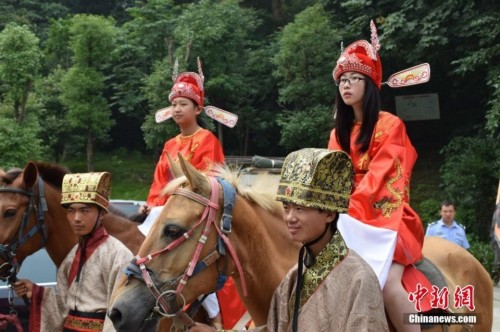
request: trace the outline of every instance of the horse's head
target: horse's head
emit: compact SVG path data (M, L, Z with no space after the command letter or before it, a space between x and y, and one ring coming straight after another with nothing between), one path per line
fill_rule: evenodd
M193 301L198 295L210 293L223 286L222 280L238 265L232 246L219 225L225 205L234 206L236 195L234 187L224 179L207 176L199 172L179 155L180 167L171 160L171 169L175 178L165 189L166 193L171 195L139 251L138 256L128 267L129 280L117 290L110 315L117 329L137 330L154 307L160 307L160 313L169 315L179 310L173 308ZM230 198L231 202L225 204L224 199ZM224 197L224 192L229 190L228 197ZM226 210L226 214L231 215L231 211Z
M34 196L39 190L34 188L38 177L38 171L35 163L29 162L24 170L18 169L9 170L8 172L0 171L0 260L1 264L0 273L0 279L4 280L16 273L19 265L25 257L35 251L30 247L38 245L39 249L43 244L43 232L39 232L41 226L37 226L38 224L35 214L40 209L35 204ZM25 243L31 238L37 236L39 240L35 243Z

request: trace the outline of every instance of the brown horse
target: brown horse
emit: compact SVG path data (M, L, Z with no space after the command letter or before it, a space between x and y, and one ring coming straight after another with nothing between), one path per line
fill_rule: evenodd
M176 303L190 302L201 294L215 290L217 275L223 273L232 275L242 298L256 325L265 325L273 292L296 260L299 247L290 238L282 217L282 206L274 201L276 189L268 179L257 181L251 189L239 186L235 175L220 169L219 177L226 179L237 191L232 217L233 224L231 232L227 237L235 250L234 257L220 256L202 271L191 276L190 267L196 263L193 253L202 248L199 253L200 261L212 257L221 234L217 222L210 225L212 231L208 233L201 227L209 224L209 218L204 224L201 218L213 204L208 201L214 196L212 180L200 173L187 162L180 158L181 169L172 168L176 177L166 189L171 196L138 253L141 258L136 262L146 274L136 274L134 278L129 277L113 294L112 306L109 314L117 330L140 330L148 327L144 320L153 309L161 304L164 312L168 313L171 294L175 294ZM428 238L425 242L424 254L444 272L451 295L457 286L473 285L475 292L475 311L480 317L480 323L473 326L475 331L491 331L493 293L491 279L478 261L464 249L439 238ZM451 325L450 331L471 330L471 326ZM468 313L468 307L460 309L452 308L456 312ZM254 187L261 185L267 187L267 191L260 191ZM215 220L220 220L222 211L219 207ZM435 326L430 331L445 330L440 326ZM249 296L244 297L245 281ZM223 189L217 188L219 196L223 196ZM220 198L218 206L222 207L224 200ZM151 290L160 290L154 297ZM152 278L152 282L143 281ZM453 308L453 297L450 302ZM237 268L241 261L241 269ZM164 307L162 301L168 303Z
M4 251L0 251L0 278L7 279L12 272L13 265L20 265L26 257L45 247L54 264L58 267L78 240L71 229L66 217L66 210L60 205L62 181L68 170L58 165L36 162L29 162L23 170L17 169L6 172L0 169L0 226L0 246ZM125 244L133 253L137 253L145 237L138 229L138 224L127 219L112 211L114 207L110 206L110 211L103 220L103 224L110 234ZM171 320L162 319L158 326L159 330L169 329ZM201 309L196 316L196 321L208 322L205 311ZM32 236L26 238L22 245L17 245L18 239L29 233L33 232ZM29 210L30 200L33 206L32 210L28 214L24 213ZM42 201L47 205L46 209L40 205ZM159 320L151 320L153 325L157 324ZM28 219L23 222L24 214ZM10 262L14 256L16 262ZM39 218L43 216L43 223ZM10 249L15 249L9 254Z
M60 166L36 162L29 162L23 170L17 169L7 172L0 170L0 184L4 185L0 189L0 243L7 246L9 250L15 248L15 257L20 264L28 256L45 246L46 250L57 267L63 260L78 240L72 231L66 217L66 210L60 205L62 180L64 176L68 171ZM144 239L144 235L137 229L138 224L113 213L108 213L104 219L103 223L109 233L120 240L134 253L138 251ZM24 242L17 240L25 236Z

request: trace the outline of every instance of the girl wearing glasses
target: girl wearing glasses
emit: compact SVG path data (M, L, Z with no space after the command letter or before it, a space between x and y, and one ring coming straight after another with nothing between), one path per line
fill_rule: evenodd
M417 154L407 135L404 123L397 117L387 112L380 111L380 91L382 79L382 67L378 51L380 47L376 30L372 21L372 34L371 43L365 40L356 41L347 47L338 60L333 73L334 81L338 87L337 91L335 124L330 136L328 148L347 152L352 159L355 168L354 185L349 207L349 215L367 224L395 231L395 250L383 290L385 308L391 321L398 331L420 331L420 325L404 324L404 314L415 313L415 304L408 299L409 293L414 291L417 283L428 284L422 274L414 268L413 264L422 259L422 250L424 233L421 221L417 213L409 206L409 186L412 169L417 158Z

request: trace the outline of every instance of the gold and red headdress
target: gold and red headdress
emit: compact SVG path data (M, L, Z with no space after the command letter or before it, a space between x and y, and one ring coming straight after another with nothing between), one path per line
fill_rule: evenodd
M95 204L108 211L109 203L109 199L111 191L111 174L107 172L93 172L89 173L80 173L66 174L63 179L61 198L61 204L64 208L74 203Z
M198 106L202 108L208 116L221 123L231 128L235 126L238 119L237 115L214 106L208 106L204 107L204 78L199 57L197 60L198 66L198 73L192 72L184 72L180 74L177 73L178 64L176 60L174 67L174 71L172 77L174 84L169 95L169 101L172 102L175 98L182 97L189 98L195 102ZM157 110L155 114L155 119L158 124L172 117L172 106Z
M174 84L169 95L169 101L172 102L175 98L182 97L189 98L193 100L198 106L203 107L204 99L204 86L203 88L204 77L201 68L201 63L198 57L198 67L199 73L189 72L185 72L177 75L177 60L174 69L174 73L172 77Z
M382 82L382 66L380 57L378 51L380 48L377 32L373 19L370 23L371 29L371 43L365 40L359 40L349 45L342 53L337 62L336 66L333 71L333 80L338 81L341 75L346 72L356 72L364 74L371 78L380 90Z

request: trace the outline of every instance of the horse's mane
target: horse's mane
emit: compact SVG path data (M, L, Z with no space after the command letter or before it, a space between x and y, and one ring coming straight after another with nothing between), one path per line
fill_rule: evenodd
M54 164L43 162L33 161L32 163L37 167L38 173L43 179L47 183L51 185L57 189L61 190L63 179L66 174L71 173L68 169L62 166ZM5 172L0 168L0 183L9 185L21 175L23 174L24 170L20 168L14 167Z
M255 203L259 206L272 213L281 216L282 214L282 206L279 202L275 200L278 182L277 182L276 178L266 173L258 174L252 186L246 186L241 183L241 174L237 171L231 170L227 167L219 166L215 166L210 175L221 177L229 182L236 190L239 195ZM165 188L161 192L162 195L170 195L179 187L187 183L187 179L184 175L169 182Z
M11 184L22 172L23 170L19 168L12 168L7 171L8 172L2 173L2 182L7 184Z
M54 186L60 190L62 186L63 179L66 174L70 173L69 169L65 167L60 165L43 162L37 162L34 162L37 168L39 173L45 182L49 183Z

